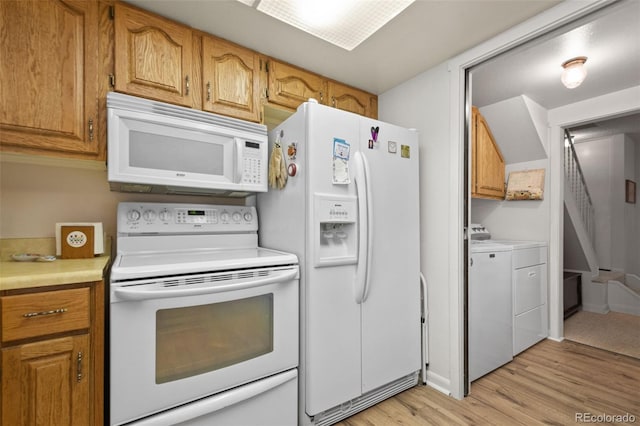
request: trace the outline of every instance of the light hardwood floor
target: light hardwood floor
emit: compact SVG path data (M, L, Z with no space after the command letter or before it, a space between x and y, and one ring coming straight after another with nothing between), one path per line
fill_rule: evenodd
M578 413L588 413L581 416L626 415L635 416L635 424L640 425L640 360L569 341L557 342L545 340L517 356L508 364L472 383L470 395L461 401L447 396L431 388L423 386L415 387L338 423L339 426L392 425L568 425L579 424ZM630 424L622 418L607 418L602 424Z

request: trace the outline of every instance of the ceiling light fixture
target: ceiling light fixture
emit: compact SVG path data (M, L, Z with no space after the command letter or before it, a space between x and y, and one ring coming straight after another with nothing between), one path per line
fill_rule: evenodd
M400 13L416 0L238 0L268 15L344 49L350 51L356 47Z
M586 68L584 67L587 57L583 56L579 56L565 61L562 65L563 69L561 77L561 81L567 88L572 89L578 87L584 80L587 74Z

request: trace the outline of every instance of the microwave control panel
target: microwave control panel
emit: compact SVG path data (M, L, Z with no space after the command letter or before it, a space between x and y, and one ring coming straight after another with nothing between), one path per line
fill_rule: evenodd
M266 161L263 160L265 156L263 153L265 146L258 142L248 141L244 141L242 148L242 172L241 183L255 185L260 185L264 183L266 178Z

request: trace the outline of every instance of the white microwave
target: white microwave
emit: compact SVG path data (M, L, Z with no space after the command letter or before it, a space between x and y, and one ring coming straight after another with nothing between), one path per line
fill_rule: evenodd
M200 195L215 194L230 196L245 196L251 193L267 191L267 163L268 141L266 126L228 117L109 91L107 96L108 126L108 178L112 191Z

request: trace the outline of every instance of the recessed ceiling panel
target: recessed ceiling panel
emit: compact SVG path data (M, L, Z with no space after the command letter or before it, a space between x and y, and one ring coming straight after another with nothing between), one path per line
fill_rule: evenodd
M410 5L415 0L263 0L254 2L250 0L239 0L246 4L257 4L257 9L262 12L304 31L347 50L352 50Z

